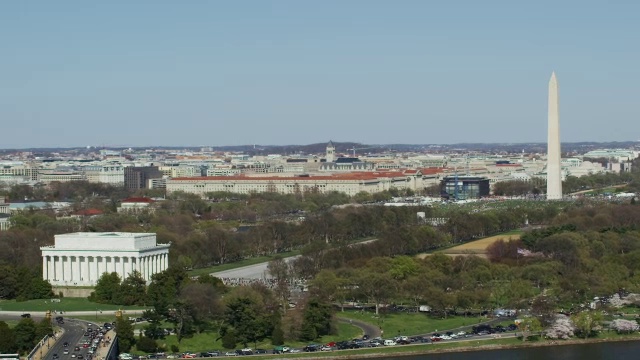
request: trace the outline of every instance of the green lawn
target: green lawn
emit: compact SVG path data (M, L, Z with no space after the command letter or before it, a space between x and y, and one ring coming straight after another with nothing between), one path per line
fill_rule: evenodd
M29 301L18 302L14 300L4 300L0 301L0 310L5 311L22 311L26 312L33 311L45 311L49 310L64 311L85 311L108 310L116 310L120 309L125 310L137 310L144 309L143 307L135 306L124 306L101 304L91 302L85 298L63 298L58 302L53 302L49 299L27 300Z
M415 335L431 333L437 331L444 331L465 326L472 326L487 319L475 317L458 317L452 316L446 319L433 319L422 313L398 313L376 316L374 312L348 311L337 313L337 316L347 318L355 319L370 323L381 327L383 331L383 337L391 337L399 335Z
M12 328L16 326L18 324L19 320L0 320L3 321L8 324L9 327Z
M219 335L215 332L197 334L190 338L184 338L179 346L180 352L187 351L200 352L210 350L223 350L222 344L220 340L216 341ZM351 325L346 323L338 322L337 326L338 330L338 334L325 336L312 343L324 344L333 341L348 340L353 338L362 336L362 332L360 328ZM174 334L158 341L158 344L170 351L172 345L178 345L177 338ZM252 344L247 344L252 348L261 348L270 350L275 347L269 340L265 340L256 345ZM286 345L296 347L302 347L308 344L307 342L288 341ZM235 348L243 348L242 344L238 344ZM141 352L132 351L134 353L141 354Z

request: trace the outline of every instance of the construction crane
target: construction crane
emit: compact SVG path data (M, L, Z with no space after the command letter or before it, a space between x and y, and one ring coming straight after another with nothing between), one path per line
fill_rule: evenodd
M356 150L370 149L375 147L361 147L359 148L353 148L347 149L345 150L350 151L354 152L352 153L352 157L356 158Z

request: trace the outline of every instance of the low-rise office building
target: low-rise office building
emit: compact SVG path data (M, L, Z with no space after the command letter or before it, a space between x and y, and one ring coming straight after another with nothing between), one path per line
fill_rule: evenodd
M178 191L197 194L203 196L210 192L218 192L222 191L243 194L269 192L288 194L311 192L324 193L335 191L352 196L360 192L375 193L393 188L416 190L417 187L422 186L422 173L415 170L410 172L366 172L334 175L328 176L253 176L228 176L183 178L167 179L167 193Z

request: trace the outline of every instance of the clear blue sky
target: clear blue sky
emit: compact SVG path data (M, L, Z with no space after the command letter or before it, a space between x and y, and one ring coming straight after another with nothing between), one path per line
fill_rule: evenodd
M561 141L640 140L640 1L348 1L196 1L82 1L0 1L0 147L195 145L273 144L303 144L330 140L372 143L546 142L547 83L552 70L557 71L560 87Z

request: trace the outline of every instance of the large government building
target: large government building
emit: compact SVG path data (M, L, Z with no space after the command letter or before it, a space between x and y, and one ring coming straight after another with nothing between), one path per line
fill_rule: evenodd
M164 271L168 266L168 260L169 244L156 244L156 233L124 233L120 232L98 233L79 232L67 234L55 235L55 246L41 247L43 262L43 279L48 281L54 286L95 286L101 275L106 272L116 272L123 279L129 276L134 270L139 272L146 281L150 282L152 275Z

